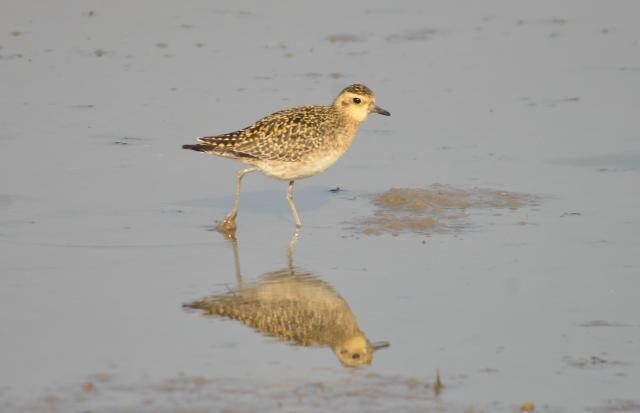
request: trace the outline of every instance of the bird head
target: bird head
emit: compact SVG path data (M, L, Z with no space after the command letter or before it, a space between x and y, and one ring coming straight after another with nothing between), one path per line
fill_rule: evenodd
M389 347L389 342L370 343L362 333L346 340L338 345L333 347L334 352L342 364L346 367L358 367L371 364L373 357L373 352L379 349Z
M366 86L359 84L355 84L349 86L342 90L338 96L334 101L333 106L346 115L349 119L358 124L364 121L371 112L387 116L391 116L389 112L375 105L375 96L371 90Z

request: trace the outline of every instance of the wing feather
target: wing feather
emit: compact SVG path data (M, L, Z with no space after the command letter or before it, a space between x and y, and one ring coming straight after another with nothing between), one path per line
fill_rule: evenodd
M303 106L280 111L267 116L244 129L216 136L198 137L199 144L207 146L210 152L226 156L241 158L253 158L265 160L276 160L290 162L298 161L308 153L322 146L327 138L332 135L339 126L340 116L336 116L335 109L328 106Z
M232 147L232 151L261 159L287 161L292 162L300 160L303 156L323 145L324 141L338 125L337 118L332 112L334 108L323 106L308 106L284 110L270 115L243 130L244 138Z

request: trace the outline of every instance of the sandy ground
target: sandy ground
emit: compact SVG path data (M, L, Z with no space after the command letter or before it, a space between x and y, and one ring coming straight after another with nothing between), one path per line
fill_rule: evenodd
M0 5L0 399L0 412L72 411L437 411L518 412L522 403L534 402L536 411L640 412L640 239L640 43L638 1L527 1L323 2L302 5L297 2L5 1ZM285 106L330 102L342 87L357 82L369 85L392 117L370 116L349 153L326 173L297 184L295 194L304 226L293 257L294 263L338 292L370 341L390 341L391 347L377 352L370 366L354 370L343 367L329 348L291 346L262 335L238 322L184 311L181 304L237 287L231 244L210 228L229 208L238 164L179 149L197 136L232 131ZM428 191L435 183L471 193L516 193L538 202L454 211L464 217L456 231L412 231L411 225L369 235L357 224L380 213L375 198L394 188ZM250 281L287 266L287 247L294 227L284 198L285 184L256 175L246 177L238 233L239 256L244 278ZM436 368L445 386L437 397L433 391Z

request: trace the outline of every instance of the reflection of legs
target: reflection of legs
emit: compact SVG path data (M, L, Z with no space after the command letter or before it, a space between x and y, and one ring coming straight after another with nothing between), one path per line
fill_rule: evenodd
M233 238L229 238L230 243L231 242L234 255L234 263L236 274L236 278L238 285L238 289L242 290L244 286L242 277L240 269L240 262L237 239L235 237Z
M286 197L289 204L296 223L296 228L300 228L301 227L301 223L295 204L293 200L292 193L294 182L295 181L290 181L289 184L287 193Z
M240 194L241 182L244 175L251 172L257 171L259 169L256 167L244 169L238 172L236 180L236 189L233 208L221 222L217 225L219 229L225 232L233 231L237 228L235 222L238 212L239 208Z
M242 290L244 286L240 268L240 259L239 255L238 242L234 232L227 232L221 231L224 237L231 245L233 251L235 272L236 274L236 280L238 285L238 289Z
M289 269L293 274L293 254L300 232L300 228L298 227L297 226L292 237L289 244L287 252L288 264Z

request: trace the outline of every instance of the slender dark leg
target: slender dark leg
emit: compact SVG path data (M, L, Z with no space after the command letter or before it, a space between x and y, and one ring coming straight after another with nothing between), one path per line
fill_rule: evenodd
M295 204L293 200L292 192L294 183L294 181L290 181L288 186L288 190L286 196L287 200L289 204L296 223L296 228L300 228L302 225Z
M238 172L236 180L236 189L233 208L226 216L223 220L218 223L218 228L221 232L226 233L233 232L236 228L236 219L239 209L240 195L241 183L243 176L251 172L257 171L260 168L254 167L250 167L242 170Z

